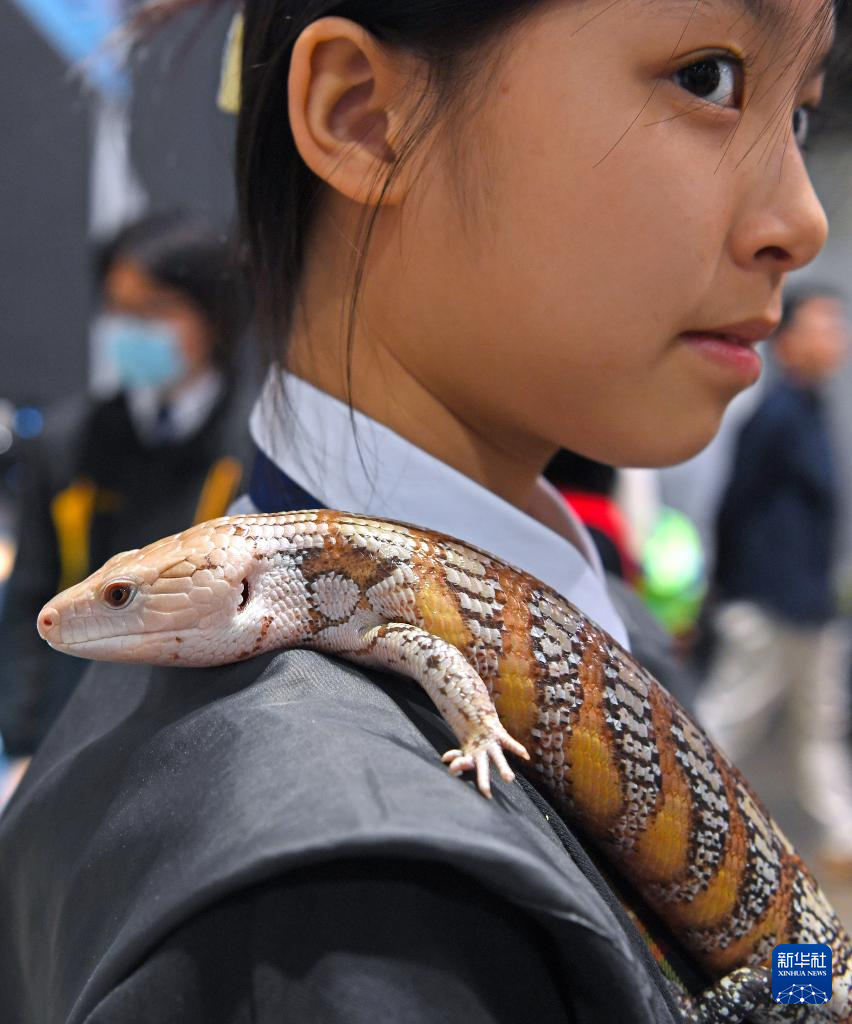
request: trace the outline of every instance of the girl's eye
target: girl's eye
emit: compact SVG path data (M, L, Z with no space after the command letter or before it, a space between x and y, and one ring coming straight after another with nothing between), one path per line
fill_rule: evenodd
M793 118L793 132L796 142L800 148L806 148L810 131L812 111L806 107L799 107L794 111Z
M743 103L743 66L739 59L711 56L699 60L677 72L675 76L677 83L689 92L705 101L722 107L737 108Z

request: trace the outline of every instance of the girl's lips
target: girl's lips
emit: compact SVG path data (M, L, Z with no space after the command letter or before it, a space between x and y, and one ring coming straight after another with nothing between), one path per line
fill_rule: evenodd
M754 343L733 335L696 332L686 332L680 336L688 345L708 360L737 374L748 384L754 384L760 377L763 366L762 359L753 347Z

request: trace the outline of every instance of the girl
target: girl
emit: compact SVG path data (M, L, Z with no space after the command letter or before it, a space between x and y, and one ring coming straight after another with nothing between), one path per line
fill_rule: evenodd
M251 425L260 453L248 501L265 511L324 505L411 521L460 536L540 576L622 638L585 535L538 476L560 445L610 464L660 465L686 458L711 439L728 402L760 374L754 344L774 330L785 275L812 260L826 239L825 217L808 180L801 151L833 29L830 3L713 0L510 2L506 0L249 0L245 5L237 163L242 219L274 362ZM450 737L414 685L299 651L210 671L179 672L98 665L90 674L39 754L0 830L0 980L14 1020L77 1021L671 1021L679 1019L675 991L703 984L672 951L661 971L640 905L627 893L628 913L571 833L530 786L502 786L490 804L435 763Z

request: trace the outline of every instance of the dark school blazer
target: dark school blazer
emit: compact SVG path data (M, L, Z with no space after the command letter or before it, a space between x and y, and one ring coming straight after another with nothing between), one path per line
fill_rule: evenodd
M284 1024L388 1024L520 1022L590 1024L669 1024L678 1018L662 975L608 888L556 814L526 782L496 783L493 801L484 800L470 779L451 779L438 756L455 742L430 702L412 680L361 670L317 653L292 650L217 669L173 669L97 664L85 675L0 821L0 1019L18 1024Z

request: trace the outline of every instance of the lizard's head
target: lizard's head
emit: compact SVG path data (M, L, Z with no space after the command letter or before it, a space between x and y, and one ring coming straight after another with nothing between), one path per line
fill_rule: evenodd
M116 555L87 579L55 596L39 613L37 624L41 637L60 652L95 660L128 661L173 665L212 665L237 660L258 652L246 648L246 636L255 637L262 624L253 622L259 613L250 600L261 562L256 546L234 518L208 522L140 549Z

